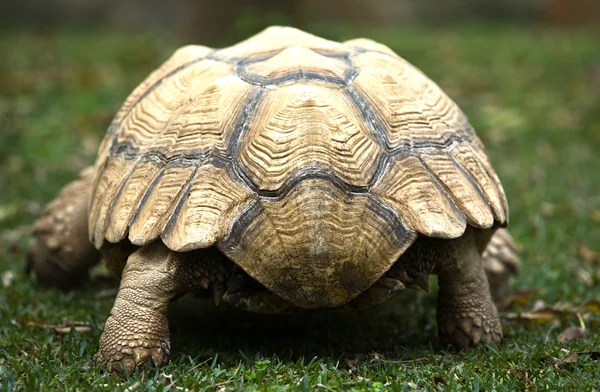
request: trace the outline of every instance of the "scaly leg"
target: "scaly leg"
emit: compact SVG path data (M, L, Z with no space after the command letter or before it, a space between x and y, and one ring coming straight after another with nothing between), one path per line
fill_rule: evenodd
M507 230L503 229L498 229L492 237L482 256L485 270L494 302L498 303L509 294L510 288L509 284L511 277L518 273L520 266L520 262L514 242Z
M56 199L48 204L40 218L35 223L33 233L36 238L34 243L30 247L27 259L27 272L33 270L42 285L57 287L65 290L76 286L87 278L88 270L100 260L100 254L88 240L88 220L87 209L94 171L92 166L81 171L79 179L69 184L63 188Z
M501 340L503 336L500 321L495 307L491 297L490 290L481 257L475 242L474 229L468 228L462 237L449 241L445 241L436 257L437 261L436 267L439 278L439 290L437 316L440 339L445 344L449 343L460 349L481 344L490 344Z
M182 293L208 288L208 278L205 270L200 269L199 264L192 253L177 253L169 250L160 240L139 249L129 256L122 275L119 291L101 337L99 351L95 361L110 372L133 372L136 367L158 367L168 362L170 355L170 339L167 319L165 313L170 300Z

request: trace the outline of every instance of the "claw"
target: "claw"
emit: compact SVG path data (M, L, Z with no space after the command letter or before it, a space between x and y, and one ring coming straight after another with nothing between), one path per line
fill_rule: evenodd
M483 335L483 331L480 328L476 328L472 331L471 338L474 345L478 345Z
M134 354L133 356L135 363L139 365L145 363L149 358L150 360L150 352L148 349L144 348L138 348L134 349Z
M445 331L448 335L452 335L454 333L456 326L455 322L453 321L449 321L445 323L444 324Z
M464 318L458 320L458 323L462 331L464 331L469 336L473 325L470 319Z
M116 371L118 372L122 370L124 370L128 373L133 373L135 370L136 366L136 362L131 358L124 358L121 362L112 363L108 366L113 365L111 370L110 368L109 371L117 370ZM115 370L115 365L116 365L116 369Z
M213 299L216 307L217 306L218 306L226 290L226 289L225 285L217 282L213 285Z
M419 287L428 293L430 293L430 284L429 275L422 275L420 276L416 276L412 278L411 284Z
M166 356L164 351L160 348L155 348L153 349L152 349L150 354L152 361L153 365L156 367L161 366L165 361Z

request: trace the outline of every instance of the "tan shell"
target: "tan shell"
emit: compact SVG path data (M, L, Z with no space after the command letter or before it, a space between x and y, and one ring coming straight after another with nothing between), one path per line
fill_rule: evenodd
M246 272L276 294L302 307L338 306L355 297L379 279L420 234L443 238L460 237L468 224L481 229L507 224L508 212L503 189L486 156L482 145L461 110L425 75L383 45L362 38L338 44L292 28L272 27L234 46L219 50L194 45L181 48L130 95L114 120L99 151L89 216L90 237L96 246L128 240L140 247L160 238L173 251L186 251L215 245Z

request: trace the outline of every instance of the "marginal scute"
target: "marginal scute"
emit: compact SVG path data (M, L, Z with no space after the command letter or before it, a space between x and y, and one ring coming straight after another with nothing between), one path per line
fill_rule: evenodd
M466 173L455 164L450 155L442 151L438 151L432 152L424 151L419 155L427 167L436 177L443 186L447 193L451 196L453 201L467 217L469 224L482 229L489 228L494 224L494 218L489 206L477 187Z
M91 201L89 211L88 227L91 240L98 250L104 241L106 227L107 215L112 199L116 193L120 185L119 174L126 170L128 165L121 157L108 157L101 171L97 172L95 177L93 186L94 192Z
M509 210L505 192L496 172L494 171L485 151L485 147L479 138L475 136L470 145L471 150L473 154L477 158L488 174L492 179L498 189L504 215L504 220L498 222L500 226L505 227L508 225L509 217Z
M373 194L380 197L396 211L400 212L401 217L409 228L424 235L441 238L455 238L461 236L466 227L466 218L456 207L416 156L409 154L395 156L388 170L372 189Z
M130 223L129 240L135 245L143 246L159 238L165 227L167 222L180 199L185 196L186 186L193 177L197 167L191 166L170 166L160 171L146 190Z
M369 136L365 125L341 89L307 83L298 83L271 91L264 99L263 108L255 117L239 153L239 158L245 173L260 190L278 190L292 176L300 170L319 168L325 172L332 173L344 182L353 186L366 186L377 170L377 161L382 152Z
M106 232L106 240L111 243L116 243L122 240L126 237L130 221L150 183L155 178L161 168L156 165L138 163L132 167L131 171L127 179L122 182L121 187L114 199L110 208L107 212L108 226Z
M233 232L232 237L219 243L219 248L250 275L278 295L303 308L340 306L355 297L379 279L416 237L415 233L404 228L400 223L390 219L385 208L375 202L367 195L345 194L326 180L310 179L300 183L280 199L263 198L251 218Z
M449 150L449 151L456 163L462 167L470 176L475 182L491 207L495 219L500 224L506 223L507 215L507 211L504 206L503 197L499 194L503 193L502 188L498 188L493 178L491 178L482 161L478 159L469 145L459 144Z
M199 167L190 183L188 196L182 199L180 208L170 216L170 221L162 234L162 240L170 249L180 252L201 248L205 248L212 245L222 238L229 227L229 222L234 219L249 201L253 200L253 192L239 181L233 180L225 167L218 167L209 164Z

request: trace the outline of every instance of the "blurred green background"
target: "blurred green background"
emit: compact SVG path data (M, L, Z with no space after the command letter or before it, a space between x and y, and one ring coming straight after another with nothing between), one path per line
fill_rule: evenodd
M599 305L600 293L600 121L600 2L595 0L429 1L236 1L67 1L8 0L0 3L0 129L0 390L112 389L173 390L174 386L199 390L597 390L600 377ZM230 311L188 301L177 303L172 311L174 360L165 370L122 379L103 374L90 365L102 325L113 303L115 282L97 282L71 294L37 288L34 279L24 274L24 257L31 224L62 186L75 178L78 171L94 161L96 149L112 117L129 92L178 47L190 43L224 46L246 37L271 24L292 24L330 39L341 40L362 36L383 42L435 80L467 112L503 182L511 209L510 229L521 249L523 267L515 282L515 302L503 312L506 341L498 346L454 354L438 344L435 327L435 296L409 290L385 306L356 313L321 313L273 318ZM582 338L569 341L559 335L569 326L581 328ZM78 331L67 328L75 321L87 326Z

